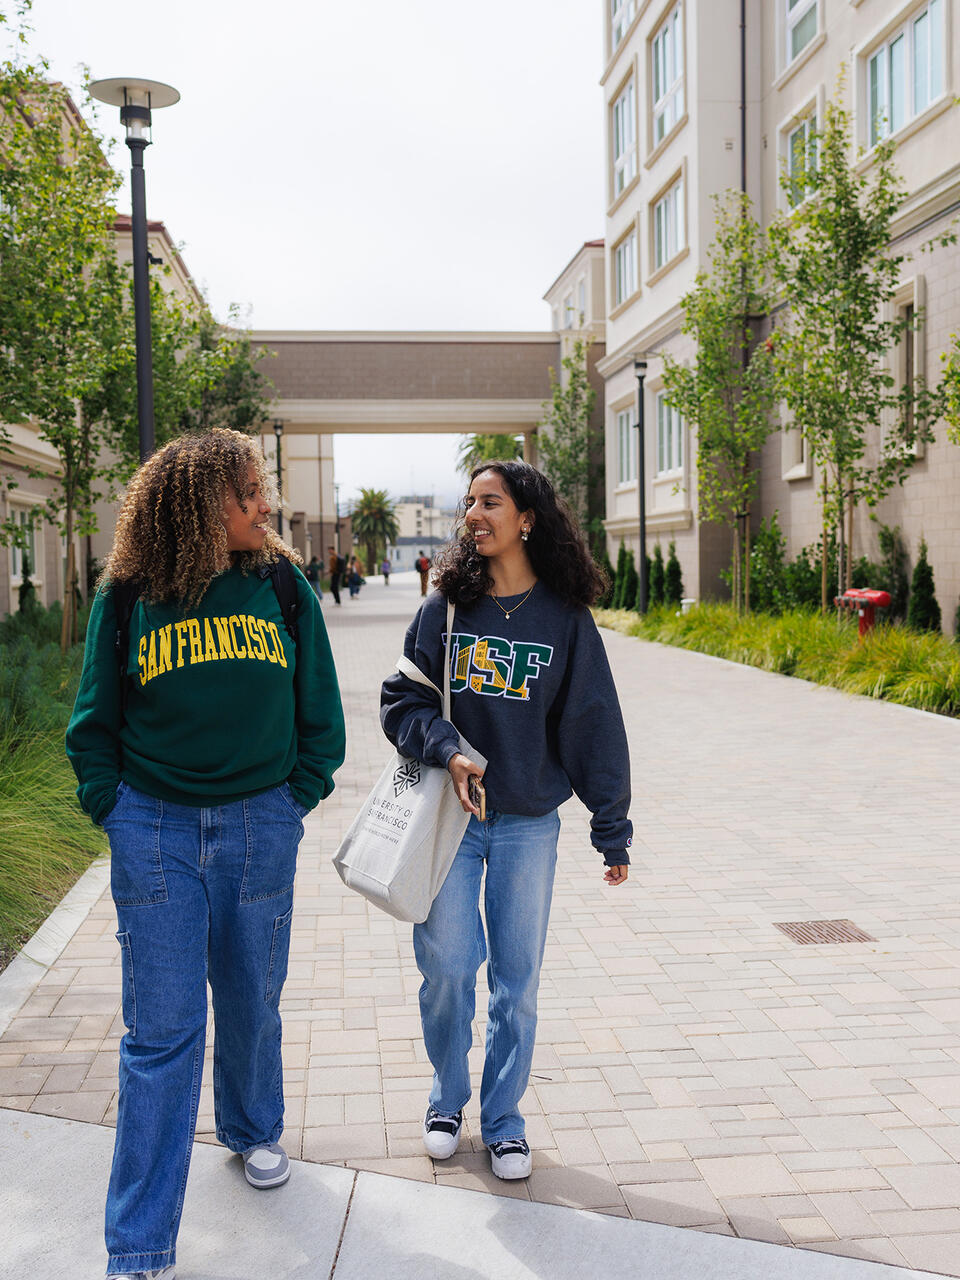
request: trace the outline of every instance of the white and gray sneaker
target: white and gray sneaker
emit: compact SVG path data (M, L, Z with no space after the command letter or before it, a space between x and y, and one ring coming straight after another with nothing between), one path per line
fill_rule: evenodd
M259 1189L278 1187L288 1180L291 1172L289 1159L279 1143L258 1144L242 1155L245 1177L249 1184Z
M172 1264L168 1266L157 1270L150 1270L119 1274L107 1275L106 1280L175 1280L175 1268Z
M453 1155L458 1146L462 1124L462 1110L452 1115L444 1115L429 1105L423 1124L423 1136L427 1152L434 1160L444 1160Z
M491 1155L491 1168L495 1176L502 1179L509 1180L526 1178L531 1174L532 1160L529 1147L524 1139L508 1139L488 1144Z

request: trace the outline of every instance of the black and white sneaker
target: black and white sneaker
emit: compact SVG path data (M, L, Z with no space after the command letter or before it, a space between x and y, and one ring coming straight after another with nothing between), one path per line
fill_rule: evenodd
M435 1160L444 1160L453 1155L458 1146L462 1123L462 1110L452 1115L443 1115L430 1106L427 1111L423 1125L424 1142L428 1154Z
M492 1172L499 1178L507 1180L527 1178L531 1173L532 1161L529 1147L524 1139L509 1139L502 1141L496 1141L489 1144Z

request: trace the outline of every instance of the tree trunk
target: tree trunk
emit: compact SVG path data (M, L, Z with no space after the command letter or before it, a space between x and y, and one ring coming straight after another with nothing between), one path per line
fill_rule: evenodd
M75 558L72 534L72 512L68 507L67 518L67 568L66 568L60 642L61 652L65 653L74 641L76 622L75 597Z
M838 545L837 576L836 584L838 597L842 595L844 591L846 554L845 535L844 504L843 479L842 474L838 472L837 479L837 502L838 518L837 523Z
M821 612L826 615L828 611L828 515L826 505L826 496L824 492L821 573Z
M850 589L852 585L853 567L853 558L852 554L853 546L855 507L855 495L852 489L848 496L848 514L847 552L846 575L846 589Z
M741 533L739 512L735 517L734 540L733 571L732 593L734 606L737 613L741 612Z
M748 508L744 516L744 612L750 613L751 546L750 523L750 513Z

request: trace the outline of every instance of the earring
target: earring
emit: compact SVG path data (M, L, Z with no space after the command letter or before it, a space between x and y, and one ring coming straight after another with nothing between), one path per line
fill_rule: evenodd
M523 527L521 531L521 537L522 541L527 542L529 538L530 531L527 527Z

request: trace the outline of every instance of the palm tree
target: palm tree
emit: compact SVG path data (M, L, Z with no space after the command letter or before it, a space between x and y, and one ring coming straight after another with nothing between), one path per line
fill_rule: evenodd
M468 475L478 466L485 462L500 460L512 460L522 457L523 449L520 438L510 434L476 434L463 437L458 450L458 469Z
M382 545L385 553L387 543L395 541L399 534L399 527L394 504L390 501L387 491L370 488L361 488L360 497L356 500L352 512L352 530L363 544L366 554L366 570L369 574L375 571L379 563L379 552Z

